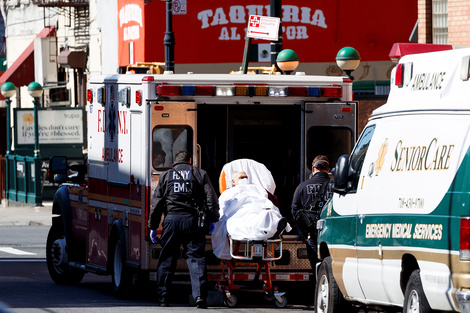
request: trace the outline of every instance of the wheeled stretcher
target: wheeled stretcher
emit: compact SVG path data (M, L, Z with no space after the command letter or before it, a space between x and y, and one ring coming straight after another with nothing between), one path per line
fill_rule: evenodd
M224 295L224 303L229 307L234 307L237 303L237 298L235 294L241 287L235 283L237 279L247 281L248 280L253 282L256 289L260 289L264 294L266 300L273 301L277 307L281 308L287 306L287 300L284 292L280 292L277 287L273 286L270 271L271 263L282 258L282 237L272 238L261 240L240 239L232 237L228 232L226 240L230 250L230 258L221 258L222 272L220 276L216 279L218 288ZM268 191L274 193L275 185L270 172L263 165L252 160L243 159L233 161L227 164L222 171L219 186L222 194L225 189L229 187L230 182L228 178L231 176L231 171L245 171L252 180L252 183L257 183Z
M229 236L231 260L222 260L222 274L221 278L227 283L223 285L221 280L217 281L219 289L224 292L224 301L225 305L232 307L237 304L237 297L232 292L241 288L235 284L235 275L237 264L242 263L256 263L256 270L252 280L255 282L261 282L260 278L263 278L262 291L263 289L265 299L270 301L274 300L275 305L280 308L287 306L287 299L284 292L279 292L278 288L272 285L270 270L270 262L278 260L282 257L282 239L252 240L236 240ZM264 275L261 274L264 267Z

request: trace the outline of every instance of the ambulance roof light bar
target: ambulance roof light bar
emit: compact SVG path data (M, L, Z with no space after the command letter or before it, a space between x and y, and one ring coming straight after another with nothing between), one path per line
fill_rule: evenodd
M259 85L246 85L236 84L231 86L227 85L216 86L212 85L170 85L163 83L156 86L156 94L162 96L242 96L255 97L260 96L283 97L291 96L292 97L316 97L339 98L343 97L343 87L336 85L318 87L310 86L266 86L265 84Z
M396 64L403 56L407 55L439 51L452 50L452 45L436 44L429 44L407 43L394 43L389 54L390 59Z

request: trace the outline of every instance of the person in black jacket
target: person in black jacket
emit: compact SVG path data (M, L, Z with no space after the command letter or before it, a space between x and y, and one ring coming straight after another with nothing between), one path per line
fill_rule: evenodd
M323 155L319 155L312 161L312 176L306 181L301 183L297 188L292 202L291 211L293 216L296 221L298 229L305 241L307 253L315 278L315 265L318 260L317 251L317 237L318 233L316 229L316 222L319 218L322 208L332 194L332 185L329 178L328 173L330 169L329 161L327 157ZM305 222L298 218L303 216L298 213L304 213L310 218L313 223L312 227L308 229L305 228ZM304 210L304 212L299 211Z
M160 240L162 247L157 268L157 290L160 306L168 306L168 291L175 269L180 247L182 244L188 257L187 262L191 279L192 293L198 308L207 308L207 272L205 256L205 246L206 242L205 229L198 226L198 208L202 209L206 206L206 222L216 222L219 218L218 198L206 172L191 165L191 155L186 151L176 152L174 167L161 175L153 196L153 207L150 213L148 224L151 231L150 235L152 242L158 243L157 232L163 213L165 217L162 224L162 234Z

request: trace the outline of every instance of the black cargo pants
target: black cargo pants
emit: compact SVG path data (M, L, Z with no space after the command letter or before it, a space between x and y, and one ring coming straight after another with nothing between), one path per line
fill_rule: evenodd
M207 273L205 257L205 247L206 241L205 234L197 227L197 218L195 215L177 214L168 214L165 218L162 225L163 226L161 238L162 247L157 268L157 293L159 298L164 298L168 299L168 291L176 268L177 260L182 245L188 258L187 263L190 275L192 290L192 294L195 300L199 296L207 298Z

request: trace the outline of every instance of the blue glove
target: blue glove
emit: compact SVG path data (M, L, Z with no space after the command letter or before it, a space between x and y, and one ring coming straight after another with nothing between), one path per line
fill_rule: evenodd
M207 233L211 235L214 231L216 226L216 223L214 222L210 222L209 225L209 233Z
M150 234L150 238L152 242L153 243L157 243L159 241L157 235L157 230L151 230Z

